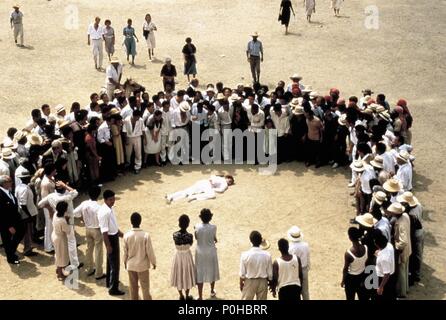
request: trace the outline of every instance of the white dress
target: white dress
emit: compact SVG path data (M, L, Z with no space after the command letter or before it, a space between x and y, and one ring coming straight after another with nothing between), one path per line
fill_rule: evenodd
M209 283L220 280L217 252L214 240L216 236L216 225L200 223L195 226L196 236L197 240L197 244L195 256L195 261L197 273L197 283Z
M144 129L144 133L146 138L146 142L144 145L144 152L147 154L156 154L160 152L161 150L161 136L159 132L161 128L161 123L153 123L153 134L158 133L158 139L156 143L155 140L154 142L152 133L150 129L152 127L150 124L150 119L149 122L148 126Z
M146 40L147 45L148 49L154 49L156 45L155 35L154 34L154 30L156 27L156 26L153 22L147 23L147 21L145 21L143 26L143 30L148 31L149 31L149 34Z
M331 0L331 8L334 9L339 10L341 6L341 2L342 4L343 0Z
M305 0L306 14L307 16L311 16L314 11L315 7L315 0Z

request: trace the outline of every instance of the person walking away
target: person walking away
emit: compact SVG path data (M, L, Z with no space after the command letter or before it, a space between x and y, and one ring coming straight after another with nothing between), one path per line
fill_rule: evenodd
M299 227L295 226L292 226L287 233L288 240L290 241L289 248L289 253L296 256L300 258L302 268L302 272L303 276L301 284L302 284L302 300L310 300L309 289L309 275L308 275L310 267L310 251L309 246L307 242L303 241L304 236Z
M306 12L307 21L310 22L311 22L311 19L312 13L316 13L316 8L315 10L316 2L315 0L305 0L303 1Z
M138 289L138 283L140 284L142 291L143 300L152 300L150 293L149 270L151 264L154 270L156 269L156 259L152 245L151 238L149 234L140 228L142 218L139 213L135 212L131 216L132 229L123 235L124 247L123 261L129 276L130 292L130 300L139 300Z
M55 252L55 256L56 272L58 280L61 281L65 280L67 274L65 274L64 269L70 262L68 250L68 235L71 231L71 228L68 223L66 214L68 206L67 202L61 201L56 206L56 214L53 218L53 229L51 238L54 244Z

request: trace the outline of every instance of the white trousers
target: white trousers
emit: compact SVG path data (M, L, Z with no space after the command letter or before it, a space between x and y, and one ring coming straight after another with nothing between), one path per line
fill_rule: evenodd
M229 124L228 126L222 125L222 145L223 151L222 149L223 157L224 161L228 161L231 160L232 148L232 131Z
M205 180L201 180L196 183L192 186L186 189L167 195L167 198L172 201L175 201L186 198L190 196L195 195L197 200L203 200L215 198L216 196L215 192L212 187L209 181Z
M161 135L161 148L160 155L161 161L165 162L166 161L167 155L169 148L169 136L167 135ZM167 152L166 150L167 148Z
M79 261L77 251L77 247L75 235L74 226L70 225L71 232L67 234L68 245L68 249L70 261L70 264L75 267L79 267Z
M142 161L141 136L137 136L139 137L128 137L128 142L125 146L126 154L126 163L130 163L131 157L133 150L135 153L135 165L134 169L136 170L140 170L141 169Z
M44 237L44 250L47 252L53 251L54 249L53 243L51 237L53 229L52 220L50 217L49 211L47 209L43 209L44 211L45 220Z
M103 41L102 39L99 39L95 40L91 40L92 50L94 60L95 64L98 68L102 67L103 59Z
M23 47L24 39L23 24L13 24L14 31L13 29L14 35L14 40L17 42L18 37L20 37L20 45L22 45Z

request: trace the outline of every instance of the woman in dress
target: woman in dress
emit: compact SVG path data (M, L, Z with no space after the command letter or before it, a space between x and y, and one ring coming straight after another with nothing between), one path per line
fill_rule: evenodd
M203 283L210 283L211 293L211 297L216 297L215 286L215 281L220 280L217 252L215 244L217 243L216 230L216 226L209 223L211 220L213 215L209 209L202 209L200 213L200 219L203 221L195 226L195 237L197 241L197 245L195 258L197 273L197 283L199 296L198 300L203 300Z
M56 207L57 212L53 219L53 231L51 237L54 247L55 252L55 256L56 272L58 280L62 281L67 277L64 273L64 269L70 262L68 250L68 241L67 234L71 233L71 228L69 225L65 216L68 206L67 202L59 202Z
M152 21L151 16L150 14L146 14L145 19L145 21L143 25L143 34L146 40L147 44L148 51L149 57L149 61L152 61L152 57L154 57L154 51L156 44L155 36L153 31L157 31L157 27L156 26Z
M341 3L344 1L342 0L331 0L331 7L334 11L334 15L335 17L339 17L339 13L341 5Z
M124 170L125 160L123 144L121 133L122 129L122 118L118 110L115 108L111 110L111 116L115 121L111 124L110 128L112 137L112 142L115 149L117 166L120 173Z
M175 88L175 78L177 75L176 67L171 63L171 58L165 58L165 63L162 68L160 74L163 80L163 84L164 90L167 93L171 92L176 89Z
M295 16L294 10L292 6L292 4L290 0L282 0L281 2L279 16L279 21L281 21L281 25L285 25L286 30L285 31L285 35L289 34L288 33L288 29L290 18L291 11L293 12L293 16Z
M176 252L173 260L171 274L171 286L176 287L179 293L180 300L188 299L189 300L194 299L189 294L191 288L195 287L196 281L196 271L192 255L190 248L193 243L193 235L187 232L187 228L189 227L190 220L187 215L181 215L179 219L179 224L180 230L173 234L173 238L176 248ZM183 294L183 290L186 292Z
M105 26L103 30L103 37L105 46L105 50L108 56L109 60L110 60L114 53L115 49L114 47L115 43L115 34L114 30L111 26L111 21L109 20L105 20Z
M186 45L183 47L182 52L183 53L185 62L184 63L184 74L187 75L188 83L190 80L191 73L194 79L197 73L196 64L196 56L195 58L196 51L196 47L192 44L192 40L189 36L185 41L186 41Z
M163 124L162 114L162 110L156 110L153 114L149 116L146 123L146 127L144 130L145 135L144 144L144 148L145 156L144 163L147 163L147 159L149 154L154 154L156 163L159 166L161 166L160 160L161 144L160 130Z
M315 8L316 4L315 0L304 0L304 6L306 9L306 13L307 21L310 22L311 22L311 15L316 12Z
M86 151L86 158L89 171L90 175L90 182L92 183L96 182L99 178L99 167L101 158L98 154L96 144L96 140L97 126L93 124L90 124L87 129L87 133L85 137Z
M132 26L132 19L128 19L127 23L129 24L123 29L123 34L125 38L124 42L126 49L127 57L127 61L129 61L129 57L131 54L132 58L132 63L130 64L134 65L134 60L137 53L136 52L136 47L135 38L138 43L139 41L135 33L135 29Z

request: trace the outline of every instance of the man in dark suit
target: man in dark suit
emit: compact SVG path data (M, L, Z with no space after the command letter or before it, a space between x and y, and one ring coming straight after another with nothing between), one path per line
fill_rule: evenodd
M18 210L18 202L12 190L13 183L11 177L4 175L0 177L0 232L7 258L8 263L17 265L21 262L16 254L16 250L24 235L24 229L22 220Z

